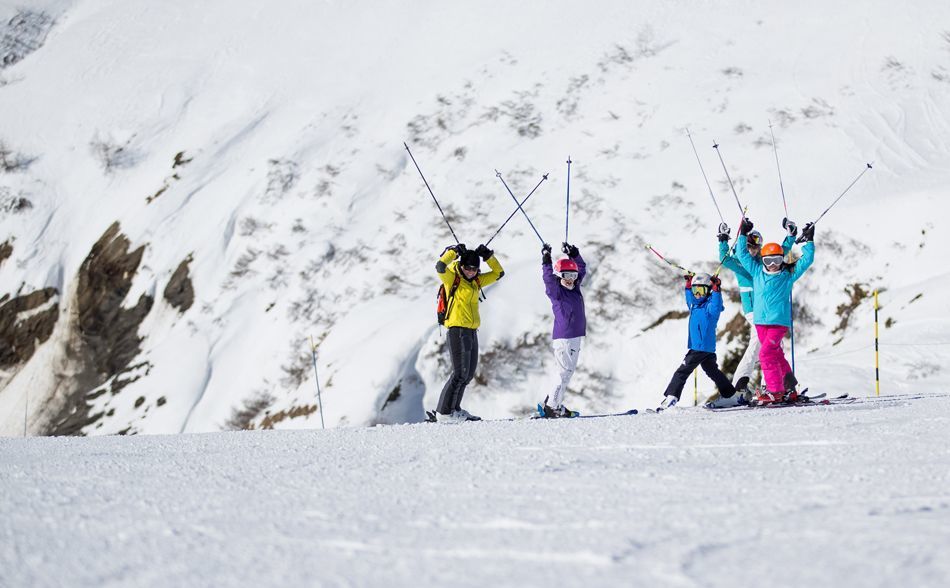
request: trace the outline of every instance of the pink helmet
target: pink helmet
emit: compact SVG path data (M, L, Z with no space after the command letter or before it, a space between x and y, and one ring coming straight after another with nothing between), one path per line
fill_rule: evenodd
M553 269L553 273L559 277L563 277L564 272L575 272L575 279L578 271L578 267L576 262L568 258L556 260Z

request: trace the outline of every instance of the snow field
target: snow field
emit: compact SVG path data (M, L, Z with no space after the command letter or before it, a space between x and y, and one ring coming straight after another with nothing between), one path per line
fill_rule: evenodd
M714 413L681 407L662 414L555 421L482 422L454 426L420 424L320 431L253 432L141 437L0 439L0 586L225 586L248 585L321 586L580 586L603 585L648 586L945 586L950 579L950 467L950 397L937 395L920 398L889 397L843 406Z

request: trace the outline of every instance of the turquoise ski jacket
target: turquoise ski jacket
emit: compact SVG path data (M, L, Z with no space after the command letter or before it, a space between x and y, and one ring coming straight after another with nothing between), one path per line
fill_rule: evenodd
M793 285L814 262L814 242L806 242L802 249L802 256L792 268L785 268L775 275L766 273L760 258L749 254L747 248L747 236L741 235L738 240L735 255L742 267L752 277L754 296L753 305L754 321L755 325L779 325L791 328L791 294Z
M730 270L735 274L738 284L738 288L742 305L742 312L746 314L754 311L754 288L752 276L750 275L731 251L728 242L719 242L719 257L724 267ZM786 256L791 250L795 241L795 237L788 235L782 243L783 252Z

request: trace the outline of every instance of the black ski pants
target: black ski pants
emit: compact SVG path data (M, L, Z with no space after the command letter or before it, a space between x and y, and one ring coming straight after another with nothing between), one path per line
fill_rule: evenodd
M461 401L466 386L474 377L478 359L477 330L461 327L448 327L448 341L453 369L453 373L444 386L440 396L437 411L443 414L449 414L461 408Z
M685 384L696 367L700 366L703 370L714 382L722 397L728 398L734 395L735 389L731 382L718 367L715 353L692 350L689 350L680 366L674 373L664 395L671 395L679 399Z

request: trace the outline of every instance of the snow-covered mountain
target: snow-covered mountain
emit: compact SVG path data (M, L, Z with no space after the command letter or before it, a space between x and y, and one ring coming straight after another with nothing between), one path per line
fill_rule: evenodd
M686 349L679 276L644 249L646 243L690 268L716 268L716 213L684 132L689 127L727 223L737 224L739 212L712 144L716 140L742 202L768 240L780 240L784 213L768 126L773 123L790 215L801 224L817 217L870 161L874 166L818 225L816 263L796 289L796 359L803 384L855 393L873 392L873 289L881 290L881 380L886 392L947 388L950 320L943 301L950 284L946 196L950 171L950 6L939 1L900 7L885 1L853 7L805 3L602 2L591 8L568 2L278 2L39 0L0 7L0 434L154 433L252 427L309 428L318 423L309 340L316 342L327 426L416 421L434 404L448 371L443 334L435 323L435 258L452 239L402 145L408 142L460 238L472 246L487 239L515 207L494 172L498 169L519 196L550 174L525 207L545 240L563 241L566 157L572 157L570 237L590 263L587 297L590 329L570 397L572 406L588 413L655 403ZM522 413L545 395L548 386L550 309L540 283L540 243L523 218L515 217L492 244L507 273L483 302L480 369L466 396L468 409L488 417ZM734 295L722 320L721 356L732 362L739 305ZM700 378L700 397L713 390Z

